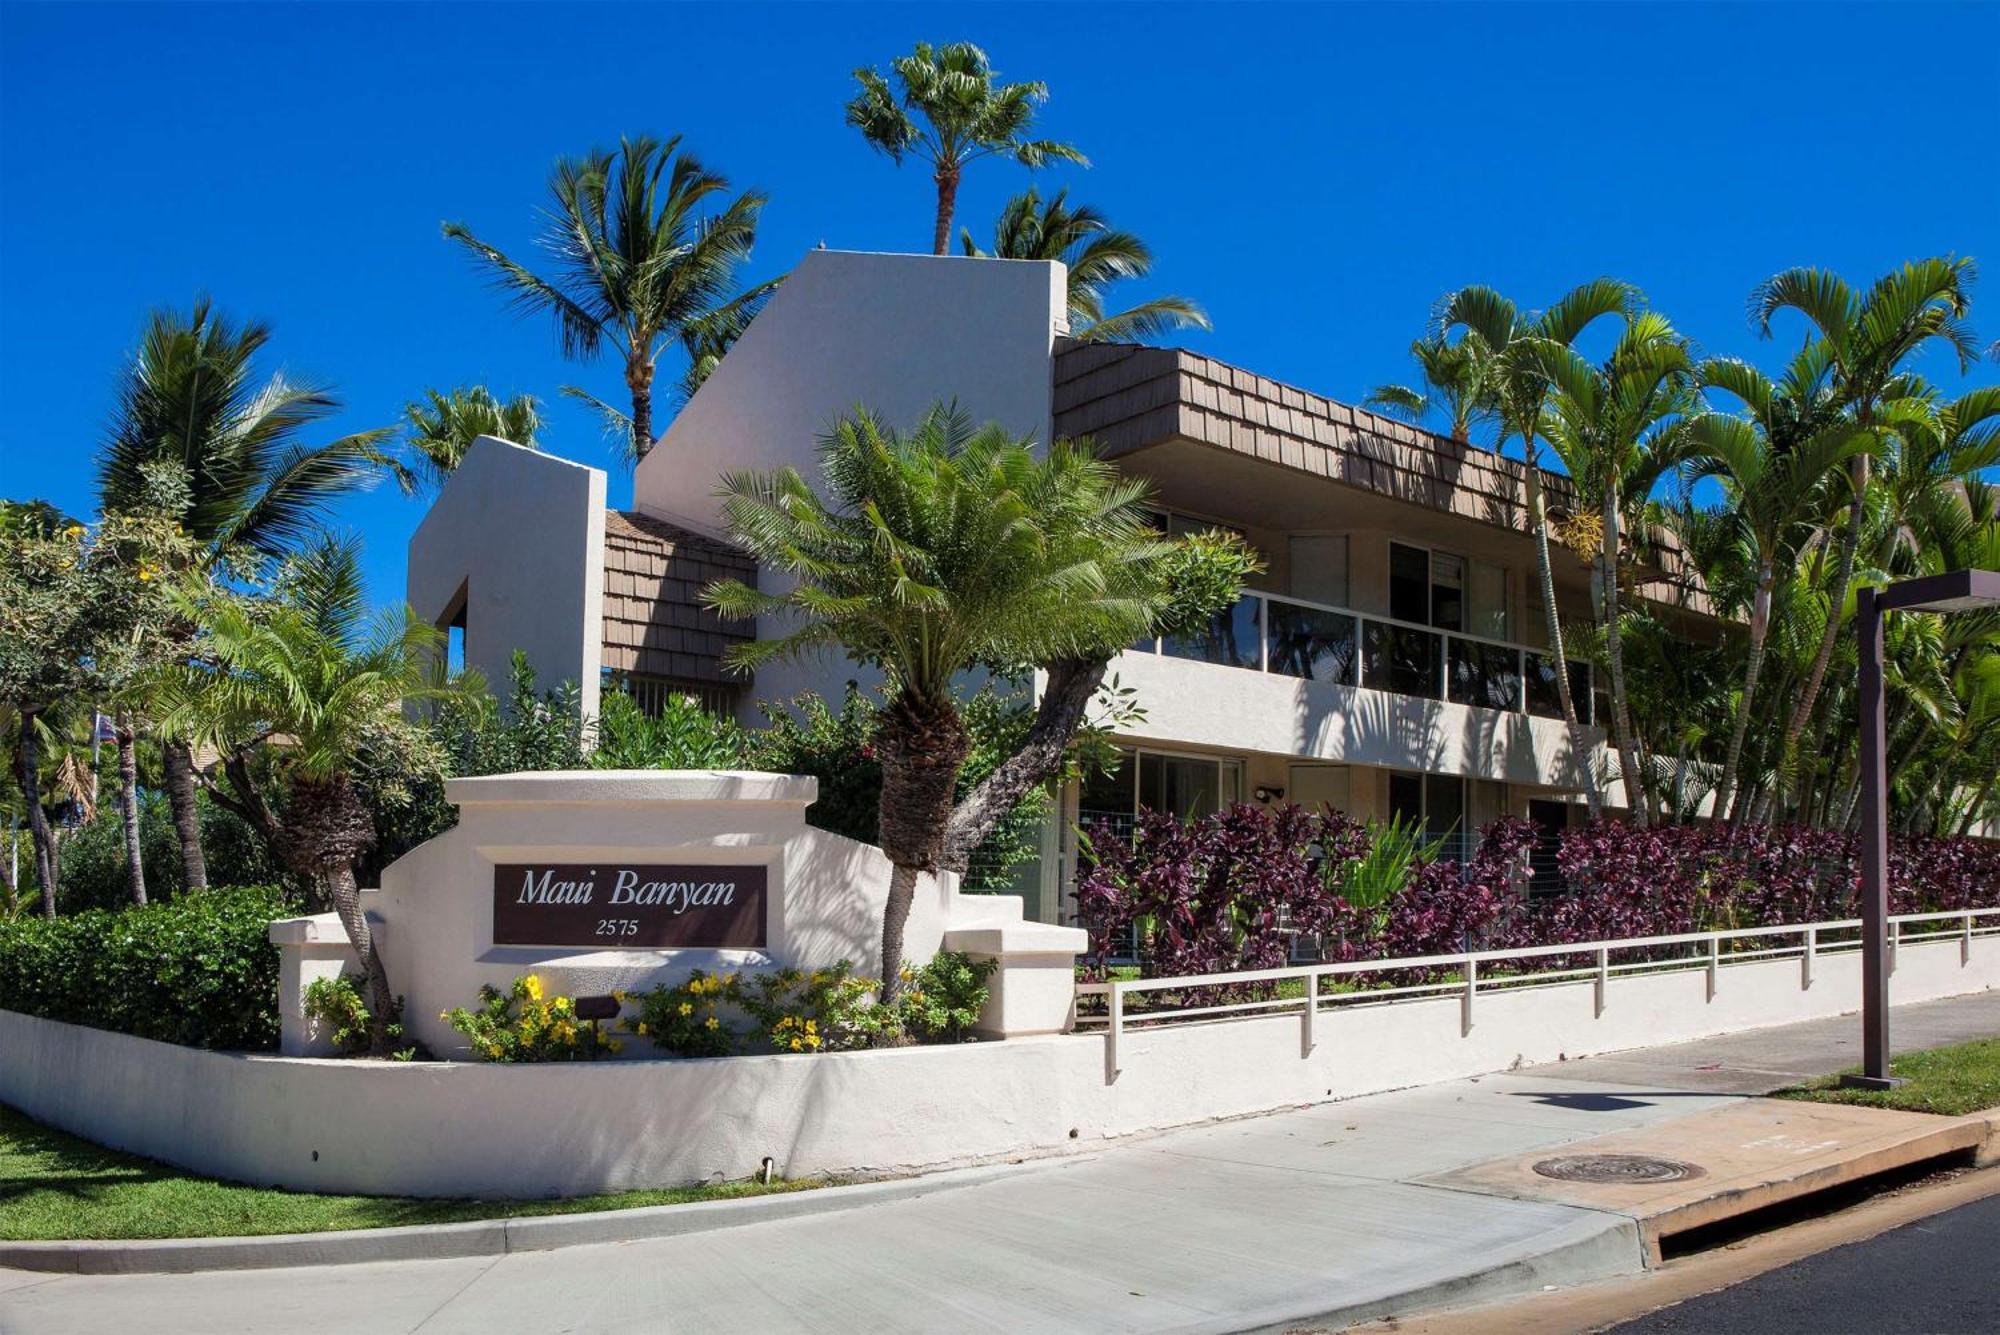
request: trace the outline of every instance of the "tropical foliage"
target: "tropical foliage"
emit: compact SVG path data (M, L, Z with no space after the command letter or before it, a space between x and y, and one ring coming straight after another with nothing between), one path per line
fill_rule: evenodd
M443 391L426 389L424 399L406 404L401 437L405 455L397 471L406 491L439 489L461 463L473 442L481 436L491 436L535 449L542 424L539 402L531 395L520 395L502 402L482 385Z
M1045 450L938 405L908 432L896 432L864 412L841 421L822 442L823 493L793 469L725 476L725 517L738 544L797 583L779 594L728 581L709 588L705 599L727 617L780 617L790 629L731 651L745 668L830 647L886 674L888 695L872 743L882 774L877 835L895 869L882 928L886 1000L898 990L903 931L919 875L964 868L970 854L1027 792L1055 776L1115 653L1190 617L1193 625L1233 599L1254 562L1239 544L1219 538L1175 546L1147 526L1144 486L1094 458L1087 446L1060 440ZM1048 672L1037 714L1017 749L962 800L955 787L972 744L959 703L959 679L977 668L1010 674L1030 666Z
M1107 290L1118 281L1148 277L1155 261L1150 247L1134 233L1113 228L1098 211L1086 205L1070 206L1063 190L1044 201L1034 188L1010 199L996 223L992 250L981 250L968 231L961 231L962 252L973 257L1062 262L1066 267L1069 336L1083 342L1139 342L1181 329L1210 329L1209 319L1199 306L1183 296L1161 296L1107 315Z
M455 222L444 224L444 235L467 249L517 311L549 315L565 357L588 361L608 347L620 358L630 401L628 448L634 461L644 458L654 441L653 392L659 358L670 345L681 351L696 382L769 293L769 284L739 290L737 268L749 256L766 195L753 189L728 198L729 181L683 148L678 136L662 141L642 136L623 138L617 148L559 160L549 176L548 230L539 243L552 267L544 277Z
M933 254L947 254L957 194L966 166L984 157L1005 156L1033 169L1055 160L1087 165L1087 160L1073 146L1053 140L1030 138L1039 105L1047 100L1049 90L1040 82L998 83L986 53L975 44L960 42L936 47L918 42L911 54L892 60L888 76L865 66L854 73L860 89L846 106L846 120L871 145L899 164L907 157L929 164L936 189Z

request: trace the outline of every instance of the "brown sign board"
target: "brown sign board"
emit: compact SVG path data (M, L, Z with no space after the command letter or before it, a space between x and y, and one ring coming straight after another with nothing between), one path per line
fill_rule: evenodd
M498 864L494 868L493 942L497 945L586 945L613 948L756 948L765 945L767 868L763 866L763 865Z

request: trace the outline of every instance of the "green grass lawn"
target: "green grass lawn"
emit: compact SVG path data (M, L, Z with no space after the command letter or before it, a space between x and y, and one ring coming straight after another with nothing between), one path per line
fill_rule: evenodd
M1891 1061L1891 1074L1908 1082L1889 1091L1837 1088L1837 1077L1828 1077L1777 1093L1779 1097L1912 1111L1954 1116L2000 1107L2000 1039L1985 1039L1907 1054Z
M0 1241L212 1237L344 1230L597 1211L735 1198L801 1190L832 1183L825 1180L781 1181L768 1186L746 1183L531 1201L447 1200L303 1194L223 1182L92 1144L38 1124L12 1109L0 1105Z

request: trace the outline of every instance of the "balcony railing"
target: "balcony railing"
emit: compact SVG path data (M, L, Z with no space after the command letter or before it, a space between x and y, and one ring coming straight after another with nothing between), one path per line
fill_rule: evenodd
M1550 655L1528 646L1381 617L1263 592L1248 592L1195 634L1139 643L1134 649L1242 669L1548 718L1561 717L1555 665ZM1582 722L1591 722L1592 682L1588 663L1569 661L1571 694Z

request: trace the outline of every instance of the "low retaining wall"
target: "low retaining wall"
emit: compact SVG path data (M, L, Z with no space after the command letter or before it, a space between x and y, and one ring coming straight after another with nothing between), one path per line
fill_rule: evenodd
M1614 978L1600 1015L1591 980L1480 994L1468 1033L1458 998L1346 1005L1320 1013L1315 1049L1304 1055L1298 1015L1126 1029L1117 1077L1108 1076L1102 1035L1054 1035L989 1043L822 1055L525 1066L367 1063L210 1053L0 1011L0 1101L74 1134L217 1176L311 1191L535 1198L749 1176L768 1155L785 1176L886 1174L1091 1148L1104 1139L1570 1057L1841 1014L1859 1002L1859 955L1820 955L1808 989L1797 959L1723 965L1713 999L1702 970ZM2000 937L1978 937L1964 958L1956 940L1903 945L1891 983L1895 1001L1910 1002L1988 989L2000 981Z

